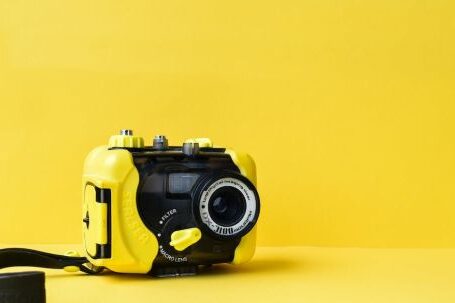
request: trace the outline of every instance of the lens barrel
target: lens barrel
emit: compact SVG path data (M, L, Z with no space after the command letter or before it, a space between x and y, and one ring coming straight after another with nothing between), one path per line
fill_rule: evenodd
M214 236L220 238L230 238L241 237L250 231L256 223L259 213L260 208L259 197L256 189L252 183L246 178L239 174L212 175L202 180L196 188L196 194L193 202L194 204L195 215L205 230Z

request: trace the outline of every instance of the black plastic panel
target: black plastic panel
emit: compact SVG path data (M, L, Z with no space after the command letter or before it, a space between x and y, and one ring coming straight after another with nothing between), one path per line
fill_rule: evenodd
M177 273L180 269L195 265L207 265L217 263L231 262L236 248L241 238L219 239L203 231L201 240L183 251L179 252L169 245L171 235L174 231L193 227L197 227L203 230L195 216L193 209L194 203L193 198L198 194L194 191L199 181L211 175L226 173L240 175L239 170L227 154L217 151L202 153L196 156L189 157L177 152L133 152L133 159L140 175L140 181L137 193L137 204L139 213L147 228L158 237L160 248L153 266L154 272L162 272L156 268L167 268L171 273L173 267ZM176 192L169 189L169 174L183 173L199 175L190 190Z

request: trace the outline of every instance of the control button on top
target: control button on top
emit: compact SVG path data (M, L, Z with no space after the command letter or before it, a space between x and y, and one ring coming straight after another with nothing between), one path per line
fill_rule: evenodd
M124 148L142 148L144 145L144 141L142 137L136 136L133 135L133 131L129 129L122 129L119 135L114 135L110 137L108 145L109 148L117 147Z
M168 145L168 139L163 135L156 135L153 140L153 148L161 150L166 149L167 149Z
M197 155L199 152L199 145L198 143L186 142L185 142L182 147L182 151L185 155L190 156Z

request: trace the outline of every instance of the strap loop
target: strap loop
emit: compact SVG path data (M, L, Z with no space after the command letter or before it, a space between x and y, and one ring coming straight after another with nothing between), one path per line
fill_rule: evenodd
M61 255L23 248L8 248L4 249L0 249L0 268L3 268L17 266L24 266L39 267L59 269L64 269L68 271L76 271L76 268L88 274L95 274L101 272L105 268L96 266L90 263L86 257L77 256L72 253L68 255Z

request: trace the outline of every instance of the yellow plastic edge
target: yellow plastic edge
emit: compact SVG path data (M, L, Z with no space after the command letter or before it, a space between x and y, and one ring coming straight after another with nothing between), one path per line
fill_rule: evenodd
M114 135L110 137L108 145L109 148L114 147L123 147L136 148L140 148L144 146L144 140L142 137L129 135Z
M256 244L256 236L257 224L249 233L242 237L242 238L234 253L234 257L231 263L234 264L241 264L249 261L253 256L255 252ZM239 169L241 174L247 178L256 186L256 168L254 160L248 154L236 152L230 149L226 149L225 153L229 154L231 158L234 163Z
M139 175L133 161L131 153L123 149L110 150L104 145L91 151L85 161L83 175L83 192L87 183L91 183L101 188L109 188L111 192L111 259L93 259L87 254L88 261L97 266L103 266L115 272L130 273L146 273L150 271L153 262L158 252L158 242L154 234L146 228L139 215L136 204L136 193L139 182ZM85 245L85 229L83 235Z

